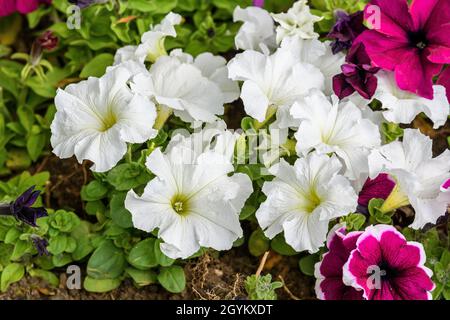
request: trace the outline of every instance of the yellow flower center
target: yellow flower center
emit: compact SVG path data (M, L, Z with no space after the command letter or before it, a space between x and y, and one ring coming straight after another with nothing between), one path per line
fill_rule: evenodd
M174 196L171 201L171 205L174 211L178 214L183 216L188 214L189 212L189 206L188 199L186 196L179 194L178 194Z
M111 111L110 110L106 116L102 118L102 125L100 129L101 132L105 132L106 131L113 127L117 122L117 119L115 114Z
M315 189L311 188L305 198L306 200L304 205L302 209L309 213L311 213L320 205L322 201Z

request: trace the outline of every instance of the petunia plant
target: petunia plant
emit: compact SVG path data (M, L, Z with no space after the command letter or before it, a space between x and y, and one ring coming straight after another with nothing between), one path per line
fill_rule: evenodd
M447 29L450 9L446 0L296 1L176 1L75 1L57 0L49 1L11 2L1 10L0 42L0 175L9 179L0 183L0 290L26 276L40 277L57 286L56 270L74 264L84 267L83 289L101 294L131 283L138 288L158 284L173 295L193 286L183 272L188 263L236 249L262 261L259 270L239 284L249 299L276 299L281 287L292 296L284 280L263 269L268 255L273 256L270 266L287 257L296 261L303 275L315 278L314 293L321 300L405 300L449 299L449 254L450 154L448 143L450 45ZM49 158L61 163L71 162L83 171L83 181L77 188L81 202L79 208L57 207L51 198L53 178L47 171Z

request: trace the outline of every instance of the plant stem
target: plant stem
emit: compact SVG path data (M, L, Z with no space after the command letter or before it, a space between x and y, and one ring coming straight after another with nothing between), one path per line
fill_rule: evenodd
M131 163L133 162L132 155L132 145L130 142L127 147L127 162Z
M278 108L272 105L270 105L267 111L265 120L263 122L259 122L255 120L254 125L255 129L260 129L266 125L273 117L276 113L277 109Z
M164 125L173 113L173 110L167 107L159 106L157 106L158 113L157 116L156 121L155 119L154 129L158 130L162 129Z

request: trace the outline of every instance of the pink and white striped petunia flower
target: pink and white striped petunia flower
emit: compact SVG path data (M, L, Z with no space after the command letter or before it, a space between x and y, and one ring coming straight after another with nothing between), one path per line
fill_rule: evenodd
M404 236L392 226L386 225L369 226L356 242L356 248L352 251L348 260L343 267L343 280L345 284L362 291L364 299L373 300L432 300L431 292L435 287L431 279L432 271L424 265L426 258L422 244L415 242L407 242Z
M442 185L441 188L440 188L442 192L450 192L450 179L446 180Z
M345 285L343 281L343 267L349 257L352 250L356 248L356 242L362 232L356 231L346 234L346 230L344 224L338 224L330 230L327 239L327 247L329 251L323 255L322 260L315 265L315 275L316 279L315 291L318 298L322 300L362 300L362 292L350 286Z

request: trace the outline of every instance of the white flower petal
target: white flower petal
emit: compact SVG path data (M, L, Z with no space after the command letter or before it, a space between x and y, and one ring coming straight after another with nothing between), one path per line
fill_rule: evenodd
M240 21L244 22L237 34L235 38L235 45L237 49L248 50L261 50L261 44L269 48L276 48L274 24L273 19L267 11L258 7L248 7L244 9L237 5L233 13L233 22Z
M401 90L396 83L393 72L382 71L377 74L378 82L377 90L374 97L382 102L384 110L383 115L389 122L408 124L412 122L416 116L422 112L426 114L433 122L435 130L446 123L450 111L450 105L447 99L444 86L433 85L434 97L430 100L409 92Z
M262 190L267 197L256 213L256 217L266 236L271 238L283 231L287 242L297 251L307 250L315 253L323 244L326 238L329 219L346 215L355 210L357 203L357 196L347 179L338 174L342 166L336 157L329 158L325 155L318 155L315 151L305 157L298 159L292 167L283 159L269 170L275 177L272 181L264 183Z

